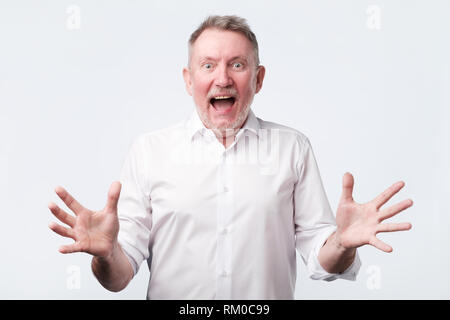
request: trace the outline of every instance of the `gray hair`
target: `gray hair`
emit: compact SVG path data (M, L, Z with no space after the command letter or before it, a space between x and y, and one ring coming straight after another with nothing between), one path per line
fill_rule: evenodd
M246 37L251 43L253 47L256 66L260 64L259 56L258 43L255 34L251 30L245 19L234 15L227 15L223 16L213 15L207 17L200 25L191 35L188 42L189 60L190 64L192 46L203 31L207 29L213 28L222 30L233 31L240 33Z

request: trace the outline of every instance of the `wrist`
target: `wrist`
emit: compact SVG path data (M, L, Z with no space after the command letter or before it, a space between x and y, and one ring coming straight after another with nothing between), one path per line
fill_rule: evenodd
M119 245L117 241L114 241L109 249L104 251L99 254L94 256L94 258L100 262L109 262L113 260L116 255L118 249L119 251Z
M339 229L337 229L333 235L332 234L331 241L332 243L336 249L337 250L342 253L355 251L357 249L355 248L349 247L344 245L344 244L341 237L341 233Z

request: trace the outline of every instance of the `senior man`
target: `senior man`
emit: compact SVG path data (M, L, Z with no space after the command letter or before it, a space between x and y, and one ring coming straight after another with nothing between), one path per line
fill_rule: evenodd
M76 242L59 248L62 253L85 252L93 255L92 269L99 282L108 290L119 291L126 287L138 270L143 261L147 260L150 274L147 299L294 299L296 275L296 249L304 261L313 279L332 280L339 278L354 280L360 267L357 248L369 244L388 253L393 249L377 238L376 233L409 230L411 223L381 223L412 205L410 198L382 210L383 205L405 185L401 181L394 184L369 203L357 204L352 197L354 181L350 173L344 174L342 194L335 218L329 205L308 137L296 130L257 118L250 108L254 95L261 91L266 68L259 64L257 39L244 19L234 16L209 16L190 37L188 66L182 70L187 91L193 98L196 108L190 118L169 128L141 135L134 142L125 162L120 181L111 184L105 209L98 211L87 210L60 186L55 192L76 215L70 215L52 202L49 206L51 212L68 227L53 223L49 227L62 236L72 238Z

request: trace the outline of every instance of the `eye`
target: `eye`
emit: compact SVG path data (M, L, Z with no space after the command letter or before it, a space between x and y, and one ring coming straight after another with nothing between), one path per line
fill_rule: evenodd
M238 62L234 62L236 63L233 63L233 67L237 69L239 69L243 67L242 63Z
M211 69L212 69L213 65L210 63L205 63L203 66L203 68L208 70Z

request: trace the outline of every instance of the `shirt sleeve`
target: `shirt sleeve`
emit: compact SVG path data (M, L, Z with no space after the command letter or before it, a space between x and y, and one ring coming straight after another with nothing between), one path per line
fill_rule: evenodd
M142 262L149 258L149 247L150 233L152 225L152 212L150 199L146 181L146 172L148 164L146 155L145 142L142 136L135 140L130 149L124 163L121 174L122 189L118 203L118 214L120 227L118 237L118 241L130 262L133 268L134 274L136 274Z
M354 261L351 266L342 273L338 274L327 272L321 265L318 260L318 255L321 248L329 237L336 229L336 222L327 198L313 151L309 139L305 137L299 141L300 147L300 158L297 164L297 171L298 179L295 185L294 196L294 213L296 240L296 247L308 269L311 278L317 280L322 280L331 281L340 278L350 280L355 280L361 265L361 262L357 251Z

